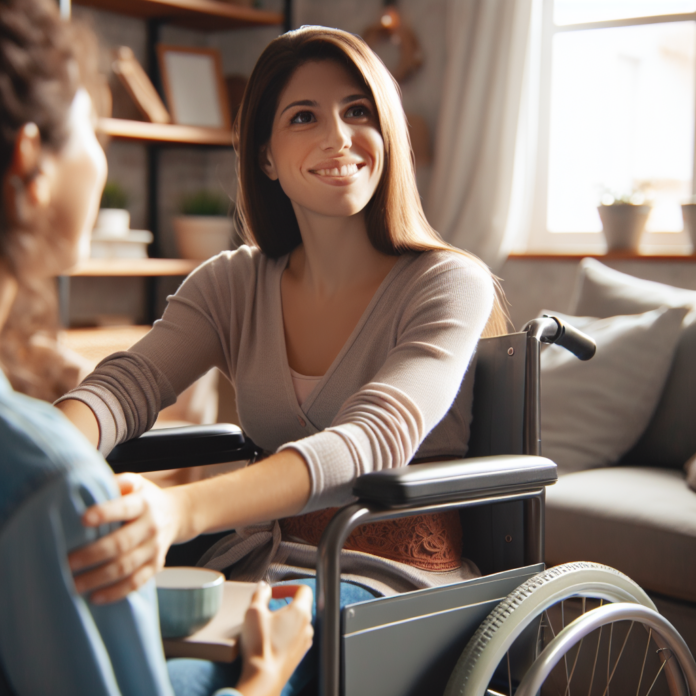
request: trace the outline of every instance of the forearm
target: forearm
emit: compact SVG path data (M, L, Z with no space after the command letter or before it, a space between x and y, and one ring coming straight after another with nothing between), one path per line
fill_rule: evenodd
M60 410L83 434L96 449L99 445L100 437L100 430L98 421L93 411L84 403L75 399L67 399L57 404L56 408Z
M175 496L181 509L181 524L177 541L183 541L207 532L213 532L296 515L305 507L311 491L311 482L308 467L300 454L292 450L285 450L246 468L214 478L170 489L171 494Z

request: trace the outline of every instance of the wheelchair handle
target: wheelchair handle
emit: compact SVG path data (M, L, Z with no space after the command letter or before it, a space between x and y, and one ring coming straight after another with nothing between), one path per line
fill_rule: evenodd
M542 318L533 320L526 325L523 330L529 336L533 336L542 343L560 345L568 350L581 360L586 361L592 358L596 352L596 345L593 339L568 323L554 316L544 315Z

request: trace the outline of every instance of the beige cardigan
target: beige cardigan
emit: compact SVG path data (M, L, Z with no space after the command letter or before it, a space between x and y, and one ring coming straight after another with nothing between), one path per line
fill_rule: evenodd
M348 503L354 479L365 472L405 465L414 457L465 453L471 415L472 379L462 381L492 307L493 287L490 275L469 259L456 253L435 251L401 256L381 285L340 353L302 406L297 403L287 359L282 318L280 280L289 258L272 259L245 245L236 251L220 254L198 268L184 282L150 332L130 350L107 357L83 383L66 397L82 400L96 413L101 433L100 451L106 455L119 442L136 437L151 427L161 409L174 402L177 395L214 365L229 378L236 391L240 426L255 443L270 453L290 446L306 459L311 479L311 495L304 512Z

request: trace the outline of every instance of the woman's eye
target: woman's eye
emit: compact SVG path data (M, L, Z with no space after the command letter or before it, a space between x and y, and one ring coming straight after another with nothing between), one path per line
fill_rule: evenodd
M367 106L361 104L350 106L345 116L356 118L366 117L370 115L370 111Z
M310 123L314 121L314 113L307 111L302 111L295 114L291 119L291 123L296 124L303 124Z

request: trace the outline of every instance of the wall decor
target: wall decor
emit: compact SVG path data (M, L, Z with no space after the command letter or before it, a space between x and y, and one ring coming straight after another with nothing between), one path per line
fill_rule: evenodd
M165 45L159 44L157 48L165 95L175 123L185 125L225 129L231 128L228 100L222 70L220 54L216 49Z

